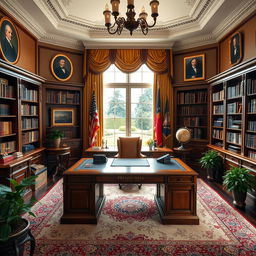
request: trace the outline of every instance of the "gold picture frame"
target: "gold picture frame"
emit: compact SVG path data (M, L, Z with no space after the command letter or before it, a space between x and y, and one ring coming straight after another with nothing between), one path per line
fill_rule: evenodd
M74 126L76 123L76 109L72 108L51 108L51 126Z
M70 79L73 74L73 66L72 62L69 57L63 54L58 54L54 56L51 61L50 68L53 75L57 80L62 81L66 81Z
M13 22L7 17L2 17L0 21L0 36L1 34L0 43L0 49L1 57L8 62L12 64L16 64L19 59L20 55L20 41L19 37L18 32Z
M241 62L243 55L243 50L242 52L243 47L242 36L240 32L236 32L230 37L229 44L229 61L230 65L235 65Z
M189 81L204 80L205 78L205 54L200 54L198 55L184 57L184 81Z

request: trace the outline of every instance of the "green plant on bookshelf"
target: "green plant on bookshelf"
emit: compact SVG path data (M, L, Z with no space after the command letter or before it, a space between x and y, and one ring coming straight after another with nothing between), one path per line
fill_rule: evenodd
M9 255L16 255L17 250L19 253L19 255L23 255L24 243L29 240L31 241L31 250L34 248L35 244L34 238L31 233L29 228L30 224L28 220L22 218L23 213L27 213L35 217L35 215L31 212L31 208L36 201L33 197L27 203L24 199L24 195L31 185L35 184L36 176L31 176L24 179L19 183L13 179L8 179L12 185L12 190L10 187L0 184L0 206L1 210L0 215L0 247L1 255Z
M52 131L47 135L47 139L51 141L54 147L58 148L60 146L61 138L65 137L64 136L64 133L59 130L54 130Z
M209 181L213 181L217 175L216 175L219 171L221 168L223 164L223 160L219 154L215 151L214 150L210 150L208 151L203 153L203 156L201 157L199 161L202 167L206 169L207 171L207 178Z
M256 188L256 179L254 175L250 173L247 169L239 167L232 167L231 169L227 171L224 177L224 183L223 181L224 186L228 191L232 191L233 195L233 204L238 207L242 209L245 205L245 202L248 190Z

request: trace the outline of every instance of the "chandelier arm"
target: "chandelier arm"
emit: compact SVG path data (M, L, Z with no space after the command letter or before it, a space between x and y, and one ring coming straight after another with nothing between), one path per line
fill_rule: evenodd
M147 21L143 18L138 18L138 20L137 21L141 24L139 25L143 25L143 23L147 26L145 27L151 28L155 26L156 22L156 17L152 18L154 19L154 23L151 25L149 25Z

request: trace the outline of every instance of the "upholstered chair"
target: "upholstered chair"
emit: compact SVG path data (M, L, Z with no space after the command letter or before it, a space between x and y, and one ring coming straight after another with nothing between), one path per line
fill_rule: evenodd
M117 153L116 157L121 158L142 158L147 157L142 154L141 155L142 139L141 141L140 137L119 137L117 141L118 151L118 155ZM141 188L142 184L138 184L139 189ZM120 183L119 186L120 190L122 187L122 186Z

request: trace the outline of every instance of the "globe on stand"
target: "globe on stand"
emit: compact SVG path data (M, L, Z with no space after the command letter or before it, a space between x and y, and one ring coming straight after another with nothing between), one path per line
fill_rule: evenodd
M191 139L192 137L191 132L188 128L184 127L180 128L179 128L176 133L176 138L179 142L181 144L179 148L177 149L182 150L184 149L184 144L188 143Z

